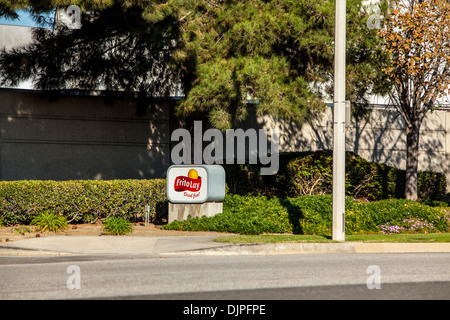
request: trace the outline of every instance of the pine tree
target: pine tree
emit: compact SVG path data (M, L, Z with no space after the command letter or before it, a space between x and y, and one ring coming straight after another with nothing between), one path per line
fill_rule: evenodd
M267 114L297 122L305 121L312 110L320 110L332 89L334 44L334 1L320 0L166 0L86 0L74 1L48 0L20 1L20 6L13 5L18 1L0 0L1 13L12 15L18 8L28 7L38 18L40 13L71 4L80 6L82 13L82 27L78 31L60 27L56 31L49 29L34 30L34 43L26 47L0 53L1 84L13 85L31 76L37 88L48 90L76 88L133 91L149 97L162 97L173 93L174 86L179 85L184 97L177 106L177 114L182 117L197 116L207 117L213 126L222 129L234 126L248 115L248 100L254 101L258 115ZM387 91L380 65L386 53L380 49L380 40L375 31L367 29L366 22L368 16L361 7L361 0L348 0L348 48L347 55L348 67L347 86L348 98L357 104L366 104L368 95Z
M316 0L291 1L285 0L261 1L257 0L247 1L230 0L226 1L195 1L195 5L185 10L185 23L180 26L180 40L174 56L180 70L184 70L184 83L188 93L177 109L179 115L186 116L198 110L205 111L216 128L225 128L233 126L247 115L247 99L256 100L258 114L268 114L297 122L305 121L311 110L322 109L327 94L331 96L332 89L334 46L334 1ZM350 0L347 5L348 27L348 97L358 106L366 106L369 94L386 93L386 88L380 62L387 58L381 47L376 30L368 30L366 21L368 16L364 11L359 0Z

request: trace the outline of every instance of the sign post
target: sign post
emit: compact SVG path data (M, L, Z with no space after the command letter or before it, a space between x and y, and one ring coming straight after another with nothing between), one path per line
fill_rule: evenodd
M223 200L225 196L225 171L221 165L172 165L167 172L167 193L169 201L169 213L168 222L185 220L189 217L213 216L223 212Z

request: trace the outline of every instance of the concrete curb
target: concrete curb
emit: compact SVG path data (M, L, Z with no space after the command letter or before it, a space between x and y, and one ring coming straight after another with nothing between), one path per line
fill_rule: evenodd
M23 248L9 247L5 247L1 246L0 249L0 257L3 256L44 256L53 255L51 256L60 255L70 255L73 254L69 252L57 251L49 250L31 249Z
M350 244L340 243L339 244L329 243L266 243L264 244L239 244L225 245L221 247L200 249L180 252L165 253L168 254L181 255L266 255L289 254L315 254L338 253L355 253L354 247Z
M129 255L150 255L154 254L163 255L266 255L289 254L347 254L370 253L450 253L450 243L375 243L353 242L325 243L273 243L251 244L226 244L213 241L214 237L209 236L137 237L112 237L53 237L23 240L11 243L0 245L0 256L16 256L98 254Z
M274 243L252 244L241 244L225 245L221 247L208 248L178 252L168 252L163 254L176 255L266 255L289 254L335 254L382 253L450 253L450 243L369 243L348 242L344 243Z
M371 243L353 242L352 244L356 253L420 253L450 253L450 243L385 243Z
M289 254L346 254L379 253L450 253L450 243L367 243L349 242L347 243L294 243L248 244L240 244L226 245L222 247L209 248L179 252L165 253L173 255L266 255Z

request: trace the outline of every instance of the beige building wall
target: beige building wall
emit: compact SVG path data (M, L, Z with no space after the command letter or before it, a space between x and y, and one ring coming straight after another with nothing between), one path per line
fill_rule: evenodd
M28 27L19 26L5 25L0 25L0 48L4 49L9 50L16 47L29 44L32 40L32 28Z
M164 177L167 169L171 164L170 150L178 141L171 143L170 134L178 125L175 119L170 117L174 104L173 100L147 106L145 115L138 116L136 101L116 98L113 103L107 104L104 97L83 94L79 95L64 95L52 101L37 92L20 90L0 89L0 180L45 179L61 180L80 179L143 179ZM406 138L403 120L394 109L379 108L373 110L368 118L358 121L353 120L347 128L347 150L352 151L371 161L381 162L404 170L406 163ZM332 149L333 136L332 125L332 108L328 108L323 114L312 117L308 123L297 125L274 119L269 116L261 117L251 116L244 127L261 128L278 128L280 132L280 152ZM428 114L421 128L419 169L436 171L445 173L450 191L450 112L438 110Z
M367 118L357 121L353 119L347 127L346 134L346 149L356 153L368 160L387 164L402 169L406 169L406 134L404 130L404 122L401 116L396 110L381 107L373 109ZM329 150L333 149L332 108L329 107L323 114L315 116L309 122L302 125L297 125L280 121L275 121L271 116L266 116L258 120L258 125L264 128L278 128L280 132L280 152L318 150ZM426 171L430 170L445 173L447 180L447 188L450 189L450 172L449 168L450 154L450 112L443 110L438 110L428 113L421 128L419 163L419 170Z

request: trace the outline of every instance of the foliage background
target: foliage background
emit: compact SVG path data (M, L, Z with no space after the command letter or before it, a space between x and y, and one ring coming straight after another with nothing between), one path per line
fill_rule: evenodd
M185 230L210 230L252 234L293 232L297 233L316 234L328 232L331 221L331 152L315 152L309 153L283 155L279 174L274 177L258 176L259 167L252 174L252 167L241 165L226 166L227 174L228 192L224 202L224 213L211 218L193 219L187 222L178 222L170 224L166 228L181 228ZM152 180L117 180L105 181L99 180L59 181L0 181L0 225L29 224L34 218L43 214L54 214L63 216L71 223L91 223L118 216L132 222L143 221L145 204L150 206L150 222L161 223L166 221L168 212L165 178ZM401 199L394 199L397 195L396 191L402 190L402 171L388 166L367 161L351 153L348 153L347 189L348 193L346 218L347 230L352 233L373 232L381 232L380 225L390 223L408 218L408 212L415 218L433 220L437 227L434 210L417 202L408 203ZM444 199L446 182L444 174L432 172L423 172L420 180L423 199L427 203L444 207L448 204L438 201ZM445 227L441 225L438 230L444 231ZM368 201L379 200L365 205ZM371 177L363 181L361 177Z
M52 29L34 29L34 44L0 52L0 84L10 86L31 78L36 89L57 91L70 89L120 91L124 94L137 94L142 100L171 95L183 96L177 108L177 115L184 119L196 118L208 119L212 126L221 129L232 127L248 115L247 101L257 102L257 112L298 122L303 122L310 112L322 110L325 100L332 94L334 22L334 1L322 0L252 0L248 1L230 0L164 0L81 0L77 1L53 0L20 1L0 0L0 15L15 18L15 10L28 7L37 20L48 26L41 13L72 4L80 6L82 13L82 28L75 31L59 25L55 33ZM386 93L387 89L381 63L387 58L376 30L369 30L366 23L369 16L360 0L348 0L347 98L356 106L366 106L369 95Z
M252 196L228 195L224 203L224 213L213 217L194 218L182 221L175 221L165 226L165 229L174 230L197 231L217 231L244 234L279 233L288 233L312 235L331 235L332 211L332 195L306 196L283 199ZM429 223L427 228L406 228L401 232L448 232L450 224L450 212L445 203L439 203L445 207L434 207L403 199L392 199L373 202L358 201L347 197L346 205L345 234L376 234L385 231L383 225L390 225L394 226L398 224L409 225L403 220L419 221L423 220Z
M227 184L232 193L244 195L256 195L275 196L283 198L288 197L295 197L305 195L318 195L331 194L332 188L332 151L318 151L314 152L298 152L280 153L279 170L276 176L260 176L258 165L225 165ZM346 195L353 198L365 198L371 201L393 198L404 198L405 178L405 171L380 163L368 161L353 152L346 152ZM419 196L420 200L442 200L446 193L446 177L442 173L427 171L421 172L419 174L418 184Z

